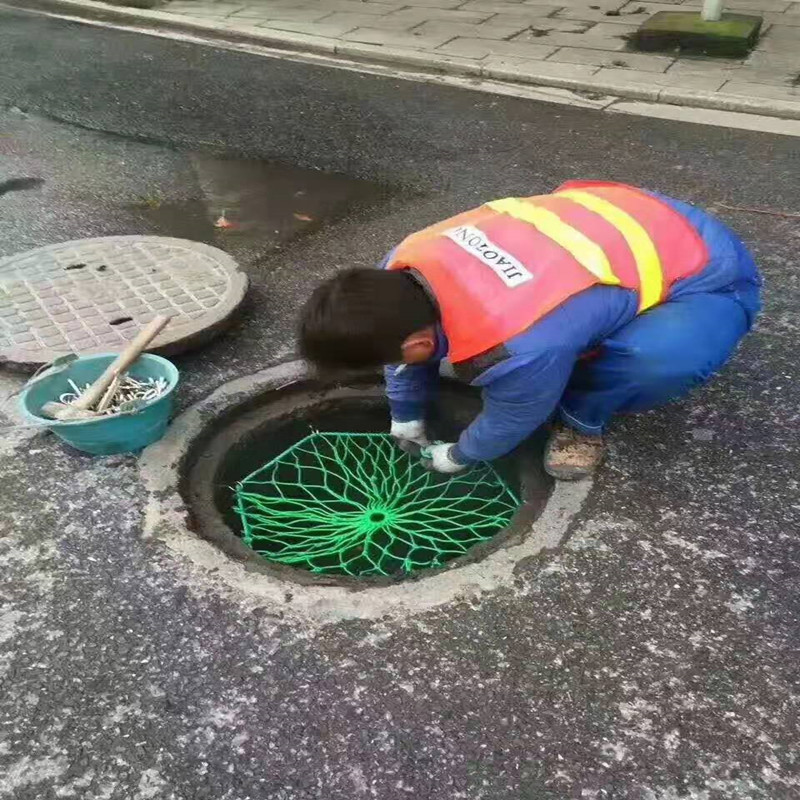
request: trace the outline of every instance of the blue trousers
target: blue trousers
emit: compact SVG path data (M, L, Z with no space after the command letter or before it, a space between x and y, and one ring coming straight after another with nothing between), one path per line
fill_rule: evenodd
M612 416L619 413L644 411L681 397L710 378L730 357L739 341L749 329L759 307L759 289L751 282L744 281L722 292L696 293L679 296L637 317L603 341L596 355L580 362L571 376L560 407L561 416L568 425L586 434L600 435Z

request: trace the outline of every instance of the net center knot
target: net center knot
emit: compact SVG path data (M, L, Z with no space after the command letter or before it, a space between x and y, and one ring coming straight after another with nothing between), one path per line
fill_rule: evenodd
M391 509L380 507L373 507L365 510L364 518L366 523L372 528L379 528L391 524L394 519L395 515Z

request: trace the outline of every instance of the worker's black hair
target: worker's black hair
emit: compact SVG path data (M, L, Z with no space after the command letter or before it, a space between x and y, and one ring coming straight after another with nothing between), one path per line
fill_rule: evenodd
M409 274L403 271L390 271L371 268L356 268L342 272L316 288L303 309L299 330L301 353L310 361L323 368L364 368L399 362L402 357L401 345L408 336L434 324L438 318L437 310L420 284Z

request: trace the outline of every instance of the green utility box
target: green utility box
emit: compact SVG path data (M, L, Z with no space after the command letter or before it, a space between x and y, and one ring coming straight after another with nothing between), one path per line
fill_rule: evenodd
M762 23L762 18L757 16L731 13L724 13L719 21L704 21L698 12L678 11L662 11L655 14L643 23L631 39L633 46L642 51L670 51L678 49L685 52L727 57L740 57L745 55L755 46Z

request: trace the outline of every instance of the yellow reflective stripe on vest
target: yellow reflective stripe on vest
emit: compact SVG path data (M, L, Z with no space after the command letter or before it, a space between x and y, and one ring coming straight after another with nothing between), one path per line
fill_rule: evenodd
M640 223L619 207L608 201L591 193L579 190L563 190L554 196L567 198L602 217L610 224L616 228L625 239L634 257L640 281L639 293L640 297L639 310L641 312L659 303L662 297L663 287L663 274L661 262L656 248L650 236Z
M567 251L586 269L598 278L602 284L618 285L622 282L614 273L603 249L581 232L565 222L554 212L518 199L509 198L490 202L487 205L494 210L530 224Z

